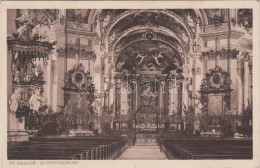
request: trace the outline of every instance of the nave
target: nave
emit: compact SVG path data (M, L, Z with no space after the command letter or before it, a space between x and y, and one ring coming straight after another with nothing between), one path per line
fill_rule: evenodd
M252 9L237 9L11 9L7 11L7 43L8 47L7 60L8 65L7 78L7 127L8 159L56 160L73 159L86 160L149 159L252 159L253 129L253 26Z

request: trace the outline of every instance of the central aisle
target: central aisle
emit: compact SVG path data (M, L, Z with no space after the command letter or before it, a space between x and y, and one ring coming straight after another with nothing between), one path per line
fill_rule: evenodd
M119 158L119 160L163 160L167 159L164 154L165 153L161 152L159 146L158 147L157 143L137 143L136 145L131 147L124 152Z

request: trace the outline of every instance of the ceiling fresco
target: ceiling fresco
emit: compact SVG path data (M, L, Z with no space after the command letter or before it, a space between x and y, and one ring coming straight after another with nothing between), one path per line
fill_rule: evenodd
M179 69L182 65L180 56L177 51L176 51L168 45L163 43L164 42L148 40L142 40L144 41L139 41L132 44L127 47L119 56L116 63L116 69L117 71L128 70L134 73L138 71L162 71L163 73L167 71Z
M114 52L116 56L125 48L129 45L143 39L143 32L148 31L152 31L156 33L156 40L166 43L177 51L179 55L183 57L187 54L193 45L195 39L197 34L202 30L202 19L197 15L193 9L179 9L169 10L165 9L159 10L150 9L122 10L115 10L102 10L100 16L101 26L103 38L107 38L108 42L109 50Z
M159 10L156 10L156 12L148 10L146 11L142 11L138 12L128 15L122 19L115 23L108 33L107 35L110 36L114 34L119 35L123 33L132 28L140 26L143 27L162 27L171 31L179 38L183 40L183 44L184 43L188 45L190 42L190 34L188 33L186 28L172 17L169 16L161 13L160 12ZM194 36L193 32L191 35Z
M177 32L180 32L182 28L180 27L183 27L172 18L168 16L160 14L161 13L155 13L147 11L147 12L140 13L136 13L128 16L121 20L112 28L110 33L114 33L112 32L118 33L122 32L132 27L140 25L144 25L148 24L153 25L160 25L168 28Z
M138 42L136 41L148 40L147 38L150 32L151 33L152 33L153 39L150 40L153 40L160 41L166 44L177 51L178 53L178 55L183 56L184 52L181 45L175 38L171 38L169 35L151 31L143 30L145 31L139 31L139 33L134 33L124 37L118 41L118 42L115 46L114 50L115 58L127 47L133 43ZM111 46L110 48L112 48Z
M156 25L160 25L168 28L177 33L184 32L188 35L186 31L188 30L186 29L192 30L193 33L196 33L197 27L197 23L199 23L201 27L202 26L202 22L200 17L196 15L196 14L193 9L189 9L159 10L145 9L141 10L138 9L134 10L119 10L121 11L113 10L105 10L101 12L101 19L102 17L104 31L108 31L105 27L112 23L114 23L108 35L112 34L113 32L118 33L122 32L132 27L139 25L151 24ZM181 22L185 23L187 27L184 28L182 23ZM116 19L118 21L115 23Z

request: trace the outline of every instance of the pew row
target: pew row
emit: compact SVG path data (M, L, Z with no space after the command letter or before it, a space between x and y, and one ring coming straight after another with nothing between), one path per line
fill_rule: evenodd
M115 159L121 155L128 147L132 145L132 136L128 137L70 137L48 138L41 138L43 137L32 138L30 141L17 144L8 144L8 159L11 160L73 160L106 160Z
M159 143L160 147L169 159L200 159L198 160L205 159L252 159L253 154L252 151L252 140L248 140L222 139L214 139L192 138L183 138L185 137L180 138L170 139L169 137L164 139L160 139Z

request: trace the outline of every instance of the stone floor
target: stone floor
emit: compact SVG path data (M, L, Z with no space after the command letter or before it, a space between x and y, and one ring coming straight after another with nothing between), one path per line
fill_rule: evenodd
M119 158L119 160L162 160L167 159L164 154L165 153L161 152L159 147L157 143L137 143L136 145L131 147L124 152Z

